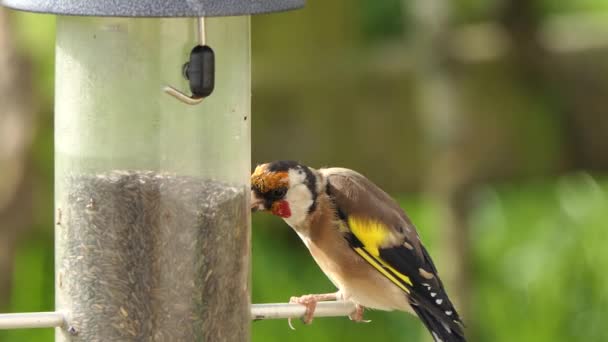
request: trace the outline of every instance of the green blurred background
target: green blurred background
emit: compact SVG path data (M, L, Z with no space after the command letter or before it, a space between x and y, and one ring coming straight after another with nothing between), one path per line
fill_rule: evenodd
M608 112L608 0L559 1L555 0L411 0L355 1L309 1L304 10L253 18L253 163L292 158L312 166L345 166L362 172L400 200L418 228L466 322L470 341L608 341L608 248ZM53 310L53 111L54 17L0 10L0 290L0 313ZM292 295L333 291L332 285L318 269L295 234L278 218L260 214L253 218L253 302L284 302ZM288 330L286 321L253 322L253 341L429 341L427 334L416 319L404 313L367 312L372 324L355 324L344 318L317 319L311 327L296 323L297 331ZM0 331L0 341L51 341L54 332L47 330Z

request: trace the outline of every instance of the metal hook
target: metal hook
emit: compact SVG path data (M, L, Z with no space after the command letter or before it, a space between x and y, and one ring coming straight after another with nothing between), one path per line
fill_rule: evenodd
M174 97L178 100L186 104L190 105L194 105L198 104L202 102L204 98L202 97L198 97L188 96L172 86L167 85L162 88L165 93Z
M197 91L193 90L192 81L191 84L192 96L188 96L179 90L171 86L167 85L162 88L164 92L182 102L189 105L195 105L201 103L205 97L209 95L213 89L213 75L206 75L206 77L211 77L211 84L206 83L202 90ZM193 53L200 51L199 47L205 47L207 48L201 51L208 54L208 57L203 59L208 63L210 62L210 67L202 67L202 72L209 71L214 72L214 61L213 52L209 47L206 47L206 34L205 18L200 16L197 20L198 46L193 49L190 61L192 62ZM184 76L188 79L190 79L188 75L188 68L191 62L187 62L184 66ZM204 58L201 57L197 60L199 61ZM206 95L201 95L203 93Z

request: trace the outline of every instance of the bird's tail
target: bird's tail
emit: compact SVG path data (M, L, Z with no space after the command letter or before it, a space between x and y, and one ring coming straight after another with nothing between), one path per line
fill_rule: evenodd
M431 334L435 342L466 342L461 326L454 326L454 324L450 324L443 322L430 311L418 305L412 304L411 306Z

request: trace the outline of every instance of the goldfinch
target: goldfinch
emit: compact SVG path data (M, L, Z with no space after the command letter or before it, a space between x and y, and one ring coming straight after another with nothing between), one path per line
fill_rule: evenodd
M325 168L317 170L292 161L277 161L257 166L251 177L251 211L268 211L282 218L300 237L321 269L338 289L336 293L307 295L292 298L290 302L306 305L306 313L302 320L308 325L312 320L317 302L340 299L353 301L357 308L350 318L359 322L363 321L363 309L367 308L390 311L395 310L405 311L417 315L429 331L436 342L448 342L465 341L462 321L447 295L430 256L422 244L414 226L399 205L386 193L361 174L345 168Z

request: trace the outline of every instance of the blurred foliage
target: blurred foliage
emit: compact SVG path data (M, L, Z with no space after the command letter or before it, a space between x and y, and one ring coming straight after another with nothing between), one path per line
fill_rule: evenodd
M572 1L550 0L540 0L535 2L535 6L539 11L545 15L558 14L569 14L575 12L600 12L608 10L608 2L604 0L578 0ZM457 0L453 2L453 8L460 21L467 21L472 22L486 19L497 13L497 9L509 1L497 0Z
M404 25L405 21L403 17L401 0L368 1L360 0L358 4L359 15L361 19L361 28L364 38L368 41L375 42L389 39L393 39L402 37L405 29Z
M456 77L472 149L463 159L484 176L474 195L474 205L471 212L472 302L470 317L465 317L471 341L608 341L608 333L603 324L608 314L608 280L604 272L608 267L607 235L608 181L604 175L571 172L580 166L569 161L566 130L573 125L559 114L566 99L557 89L546 89L531 81L527 71L508 61L463 66ZM303 11L258 17L253 20L253 149L255 162L286 158L298 159L313 166L336 165L358 169L400 198L442 271L450 266L438 249L441 231L439 211L420 191L427 171L424 136L414 99L417 86L404 65L409 57L402 49L411 27L401 1L309 2ZM39 127L31 155L36 168L35 230L21 241L15 262L14 285L9 312L53 310L53 269L52 206L53 162L52 139L54 16L14 13L15 33L21 52L30 58L36 87L31 93L39 109ZM253 302L285 302L293 295L335 290L314 263L298 237L279 219L266 215L255 215L253 239ZM355 324L344 318L317 319L311 327L294 322L298 331L290 331L285 320L253 322L253 341L312 341L425 340L429 338L418 321L404 313L367 312L371 324ZM494 20L505 1L459 0L452 3L455 22L464 23ZM608 11L607 0L554 1L542 0L537 6L542 15ZM54 332L43 330L0 331L0 341L51 341ZM589 56L580 60L569 58L574 66L604 65L606 60ZM580 74L578 68L570 68L571 74ZM402 195L416 189L417 195Z
M604 246L608 236L606 221L606 209L608 205L608 183L599 183L586 173L562 178L554 185L533 185L514 191L507 187L481 191L478 198L479 208L474 212L472 225L475 250L474 268L475 318L482 318L472 322L479 341L608 341L608 332L605 328L605 319L608 315L607 278L604 271L608 268L608 254Z
M46 237L33 237L24 241L21 245L15 260L15 270L13 276L14 284L10 306L6 312L27 312L54 311L54 298L53 243L53 239L48 233ZM27 330L0 330L0 341L5 342L53 341L54 333L53 329L29 329Z

